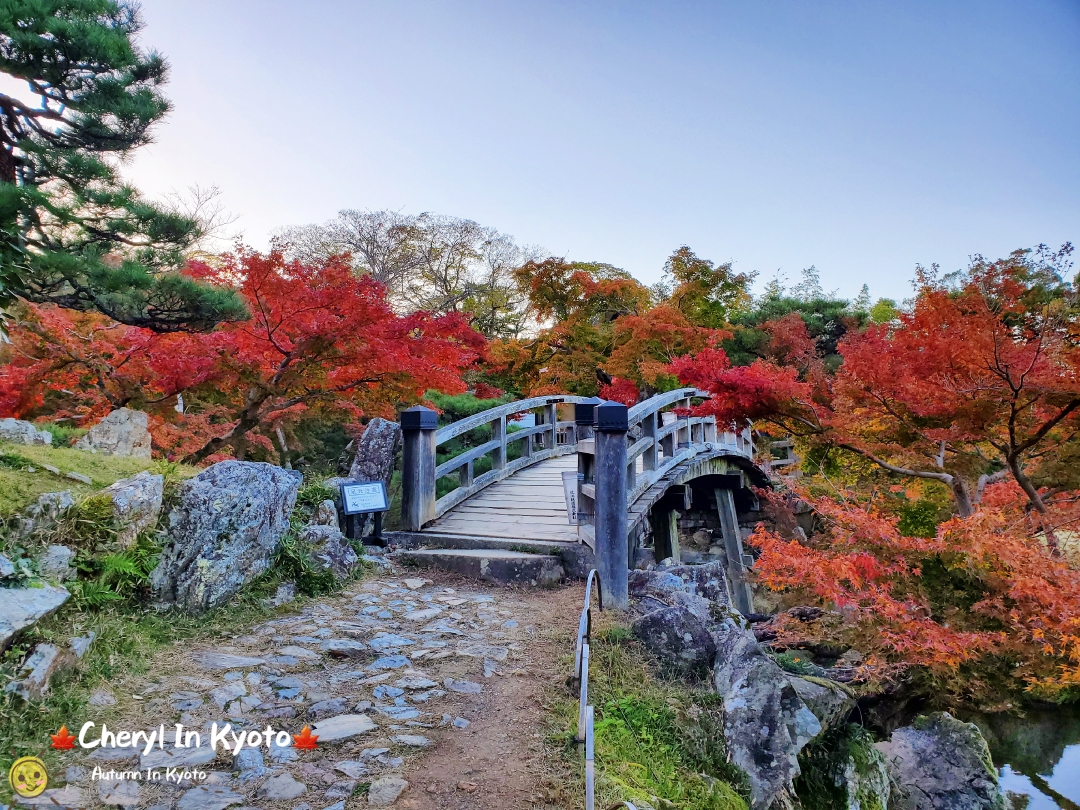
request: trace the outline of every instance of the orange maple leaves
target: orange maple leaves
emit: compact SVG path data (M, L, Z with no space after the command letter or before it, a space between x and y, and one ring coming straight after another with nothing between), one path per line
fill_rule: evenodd
M293 736L293 747L302 750L314 750L317 746L318 735L313 735L309 726L305 725L300 734Z
M70 750L74 748L76 738L69 733L65 725L62 725L57 734L50 735L52 748L59 750Z

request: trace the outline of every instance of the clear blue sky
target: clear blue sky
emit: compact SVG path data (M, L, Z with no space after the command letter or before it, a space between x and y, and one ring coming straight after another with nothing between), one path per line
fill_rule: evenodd
M1075 0L885 2L477 2L386 0L144 0L144 43L165 53L174 68L168 91L176 111L127 171L147 191L158 193L195 184L220 186L249 243L261 247L279 226L325 220L344 207L436 212L467 217L573 259L608 261L652 282L672 249L687 243L700 255L769 277L778 269L794 282L803 268L815 263L826 287L852 296L865 281L875 296L906 297L916 262L958 269L976 252L996 257L1018 247L1080 240L1080 4Z

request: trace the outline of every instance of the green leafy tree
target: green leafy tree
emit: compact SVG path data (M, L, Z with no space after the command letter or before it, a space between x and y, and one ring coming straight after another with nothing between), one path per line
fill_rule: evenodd
M749 288L755 274L735 273L731 262L716 265L711 261L697 257L689 247L681 246L669 257L665 265L665 280L671 279L670 303L686 316L692 325L710 328L722 328L738 313L748 310L752 301Z
M0 0L0 72L15 83L26 82L31 101L0 92L0 308L16 297L82 310L98 310L119 321L160 331L210 327L219 321L245 318L247 309L231 290L199 283L181 273L185 252L202 236L199 222L148 200L121 179L117 168L135 149L151 141L151 127L170 110L161 90L168 68L161 54L140 50L134 40L142 26L137 5L130 0Z

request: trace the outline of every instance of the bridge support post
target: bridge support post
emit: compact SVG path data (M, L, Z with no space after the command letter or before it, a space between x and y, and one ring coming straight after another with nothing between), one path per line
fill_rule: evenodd
M728 578L735 608L745 615L753 613L752 592L749 584L746 580L746 571L744 560L743 549L732 490L716 488L714 492L721 524L727 561Z
M625 405L607 402L596 406L595 447L595 549L598 571L606 605L624 611L629 608L628 585L627 492L626 485L628 410Z
M403 410L400 416L403 438L402 475L402 495L401 516L404 529L408 531L420 531L426 523L435 519L436 499L436 444L437 412L419 405Z

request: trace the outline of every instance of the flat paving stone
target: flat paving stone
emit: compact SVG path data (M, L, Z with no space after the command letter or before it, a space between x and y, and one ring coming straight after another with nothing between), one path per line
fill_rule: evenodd
M353 737L375 730L377 726L371 718L364 714L347 714L321 720L312 727L312 734L317 735L319 743L328 743Z
M197 665L207 669L229 669L255 667L266 663L266 659L221 653L204 652L198 652L193 655L193 659Z
M375 807L386 807L394 804L400 795L408 788L409 784L403 777L390 775L378 778L371 783L368 793L368 804Z
M227 787L219 785L199 785L185 792L176 805L176 810L221 810L244 803L244 798L231 790Z

